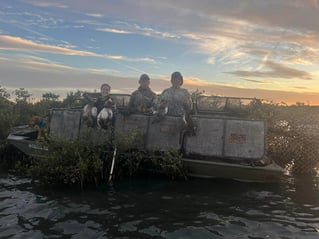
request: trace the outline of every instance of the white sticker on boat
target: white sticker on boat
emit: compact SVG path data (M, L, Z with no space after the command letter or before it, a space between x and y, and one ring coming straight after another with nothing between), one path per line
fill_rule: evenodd
M28 146L29 148L34 149L48 151L48 148L46 146L42 145L41 145L30 143Z

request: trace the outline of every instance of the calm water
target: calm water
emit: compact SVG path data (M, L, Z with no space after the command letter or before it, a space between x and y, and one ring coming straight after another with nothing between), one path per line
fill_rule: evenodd
M112 187L106 185L95 189L86 190L82 192L78 190L41 189L32 185L30 179L20 178L5 174L0 174L0 238L140 238L248 238L252 239L267 238L319 238L319 177L297 178L285 178L277 185L258 185L219 180L191 180L184 182L175 182L157 179L145 178L119 182Z

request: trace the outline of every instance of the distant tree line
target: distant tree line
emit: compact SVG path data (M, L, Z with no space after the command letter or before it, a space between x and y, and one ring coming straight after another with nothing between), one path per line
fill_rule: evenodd
M10 132L11 128L18 125L24 125L28 124L33 116L37 115L42 116L46 116L49 109L54 108L67 108L80 107L84 105L86 101L82 96L82 91L71 92L67 93L67 97L62 100L59 100L59 95L50 92L42 94L42 98L38 101L34 102L32 95L25 88L21 88L17 89L12 92L14 100L11 97L11 95L8 90L0 85L0 142L6 138Z

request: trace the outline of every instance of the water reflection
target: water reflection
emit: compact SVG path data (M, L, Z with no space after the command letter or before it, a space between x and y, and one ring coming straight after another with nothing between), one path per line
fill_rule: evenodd
M316 176L308 175L301 175L299 176L291 177L287 180L287 184L285 186L285 190L289 196L290 197L297 203L302 204L318 204L319 202L319 197L318 193L319 189L318 183L319 185L319 178L316 174Z
M222 180L190 180L186 182L174 182L157 179L138 179L120 182L112 186L103 185L97 189L88 189L83 192L76 190L46 190L33 186L29 179L16 178L11 175L1 175L0 180L0 237L7 238L306 238L318 238L319 218L318 177L288 177L277 185L248 184Z

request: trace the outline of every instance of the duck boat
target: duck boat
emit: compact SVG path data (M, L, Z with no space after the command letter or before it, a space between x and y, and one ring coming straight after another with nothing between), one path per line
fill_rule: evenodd
M44 144L42 142L38 142L37 140L38 130L28 125L21 125L23 126L18 126L13 128L7 138L7 141L18 149L25 154L29 156L36 156L38 157L45 156L48 151L48 147Z
M141 143L137 143L136 147L144 151L168 151L173 150L182 153L182 161L190 177L203 178L221 178L232 179L244 182L272 183L280 181L283 174L283 168L267 157L266 126L264 120L249 117L250 112L258 105L258 100L251 98L244 98L209 96L198 96L194 101L194 110L190 117L192 124L191 132L185 125L185 118L167 115L160 120L155 115L135 114L123 114L128 104L130 95L115 94L111 96L118 106L118 112L114 116L114 138L132 131L138 131L142 138ZM49 134L74 139L78 138L87 128L82 116L82 109L50 109ZM28 155L45 155L49 149L42 143L36 141L34 130L29 128L21 128L11 133L7 138L9 142Z

